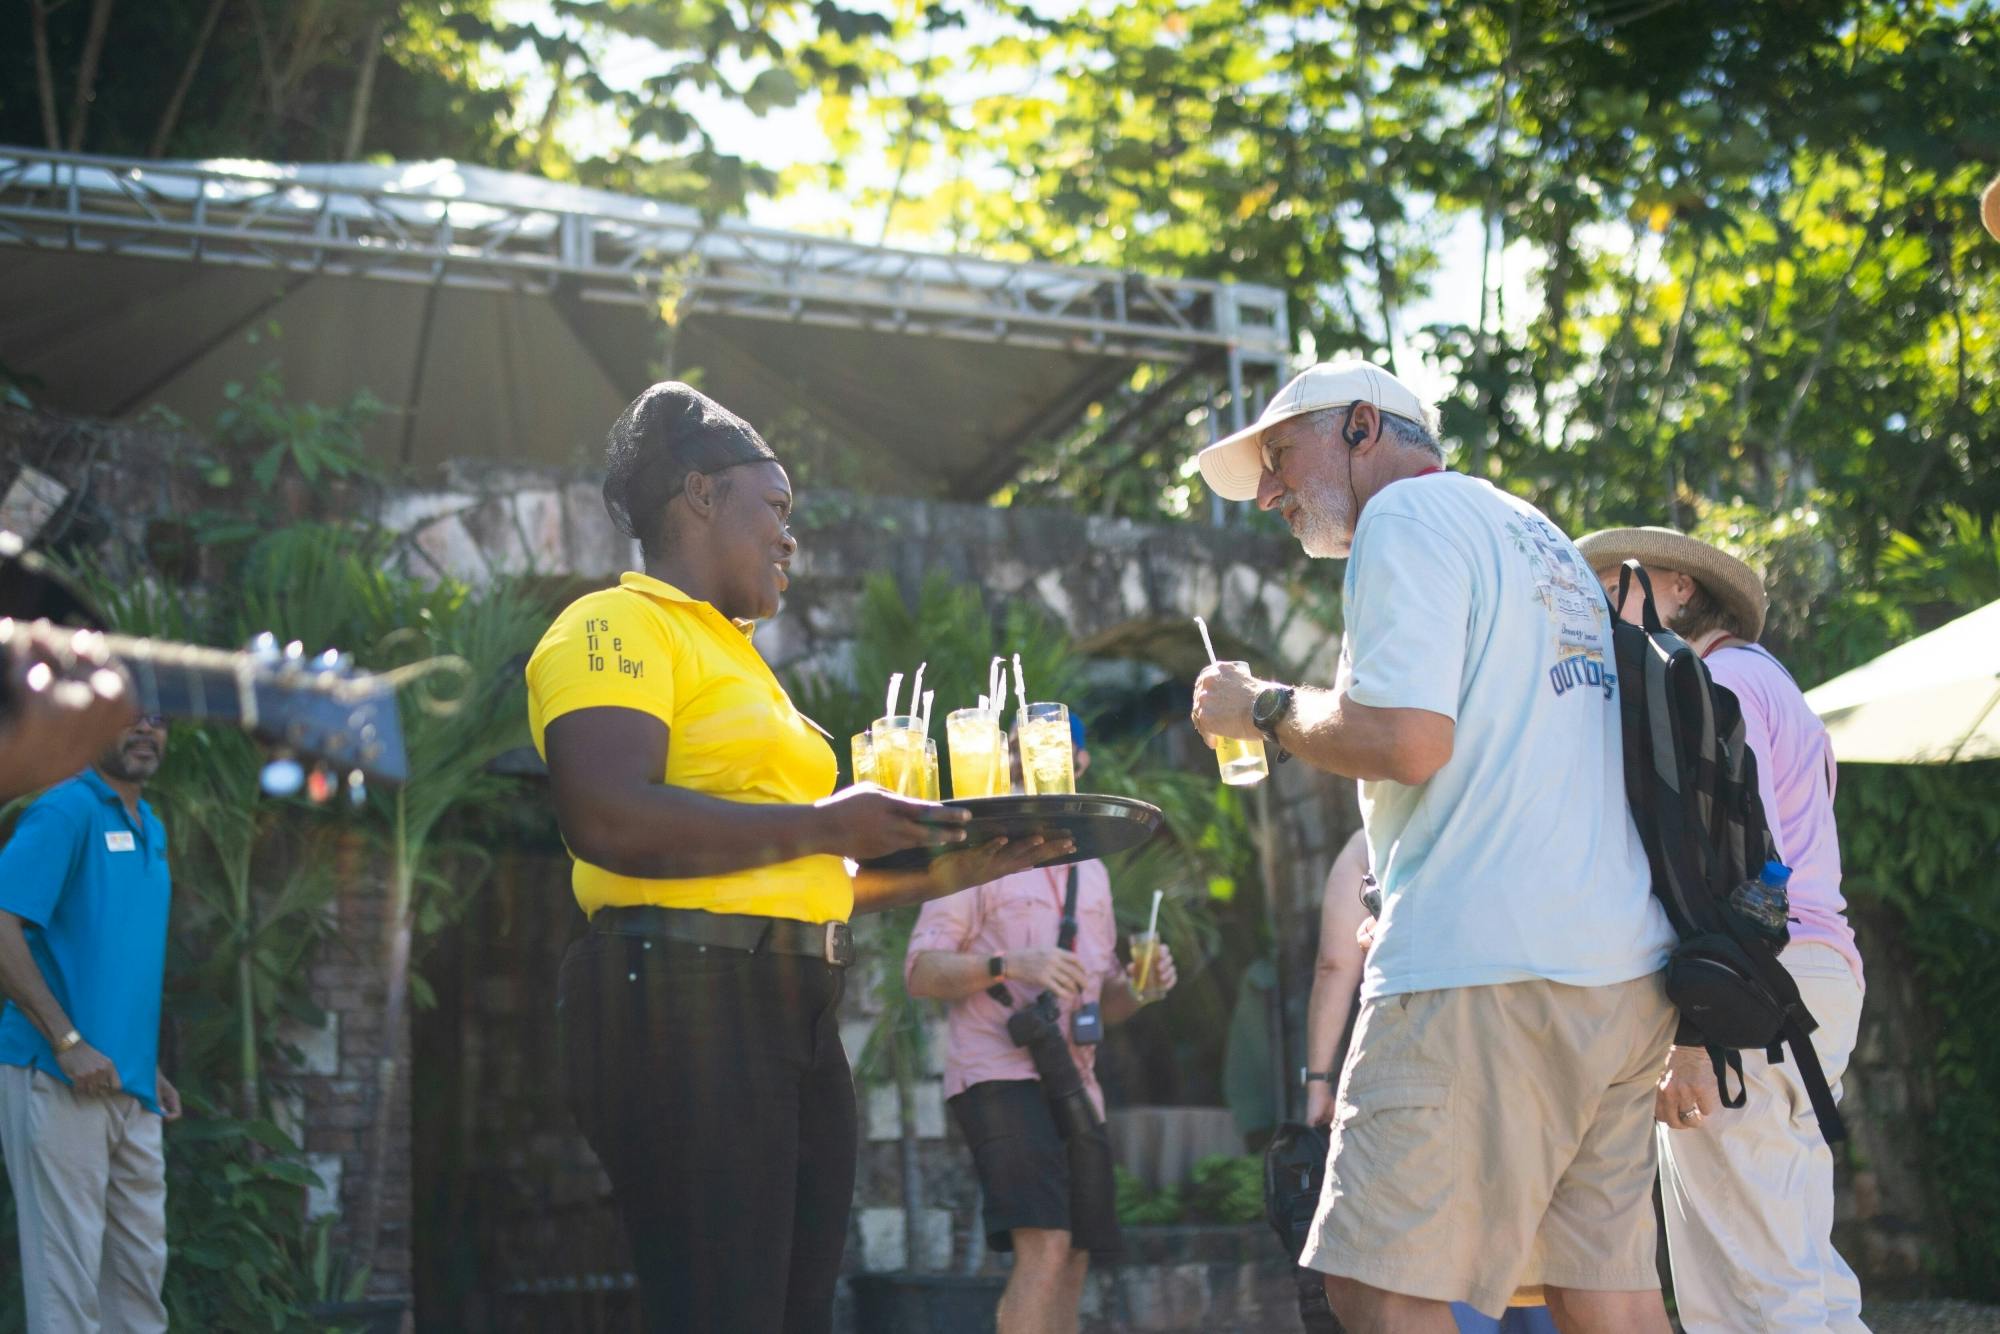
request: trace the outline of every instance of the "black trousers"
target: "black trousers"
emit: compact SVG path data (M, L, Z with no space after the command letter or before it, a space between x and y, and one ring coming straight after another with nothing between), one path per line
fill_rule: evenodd
M836 1021L845 973L818 960L593 933L571 945L560 970L559 1001L571 1109L612 1182L632 1251L647 1329L655 1334L821 1334L829 1330L854 1185L858 1129L853 1082Z

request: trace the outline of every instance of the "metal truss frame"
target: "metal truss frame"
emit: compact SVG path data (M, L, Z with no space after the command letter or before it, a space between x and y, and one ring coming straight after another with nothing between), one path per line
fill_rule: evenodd
M693 210L585 191L429 193L388 187L363 167L314 168L243 162L152 162L0 146L0 245L258 268L305 276L353 277L647 307L671 300L680 313L797 323L1041 348L1138 361L1220 363L1240 424L1244 376L1276 373L1290 353L1284 293L1272 287L923 253L705 219Z

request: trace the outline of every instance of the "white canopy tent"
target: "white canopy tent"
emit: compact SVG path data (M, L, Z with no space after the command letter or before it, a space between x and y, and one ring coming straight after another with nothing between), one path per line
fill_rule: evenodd
M909 478L912 491L976 499L1010 476L1024 447L1074 424L1095 404L1111 405L1139 362L1162 366L1165 385L1206 379L1220 430L1241 424L1280 375L1290 348L1283 293L1271 288L897 250L707 219L690 209L451 162L313 165L234 161L141 162L0 146L0 365L35 382L39 399L58 409L119 418L159 402L200 423L215 411L221 387L277 359L292 397L332 405L365 387L389 408L368 441L380 457L418 465L451 459L590 465L617 410L657 374L698 372L704 388L766 430L784 419ZM284 331L278 343L246 341L268 322Z
M1903 764L1943 763L2000 757L2000 602L1996 602L1902 645L1808 692L1806 701L1826 723L1838 761Z

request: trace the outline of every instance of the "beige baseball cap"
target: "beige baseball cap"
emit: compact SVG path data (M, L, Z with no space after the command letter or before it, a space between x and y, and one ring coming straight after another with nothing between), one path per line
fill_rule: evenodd
M1197 458L1205 482L1219 497L1237 502L1255 499L1263 470L1262 438L1267 431L1286 420L1323 409L1344 407L1363 400L1413 421L1423 422L1427 409L1421 397L1390 372L1365 360L1353 359L1315 365L1292 379L1271 399L1255 424L1202 450Z

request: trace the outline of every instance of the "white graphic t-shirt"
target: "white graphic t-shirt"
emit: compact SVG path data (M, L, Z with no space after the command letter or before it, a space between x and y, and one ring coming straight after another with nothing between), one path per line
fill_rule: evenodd
M1626 804L1616 679L1607 608L1595 577L1570 540L1532 506L1479 479L1444 472L1395 482L1367 502L1358 525L1345 580L1346 633L1338 686L1360 705L1428 710L1454 719L1453 756L1426 784L1361 783L1363 819L1384 907L1364 976L1363 997L1538 979L1582 986L1610 985L1662 968L1674 935L1652 893L1645 854Z

